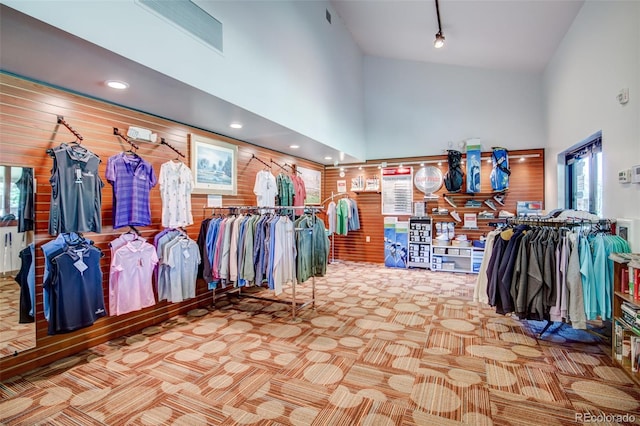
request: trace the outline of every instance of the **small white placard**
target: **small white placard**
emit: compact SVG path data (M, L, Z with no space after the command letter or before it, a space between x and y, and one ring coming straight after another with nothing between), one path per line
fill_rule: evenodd
M208 194L207 197L207 207L215 208L222 207L222 196L220 195L216 195Z

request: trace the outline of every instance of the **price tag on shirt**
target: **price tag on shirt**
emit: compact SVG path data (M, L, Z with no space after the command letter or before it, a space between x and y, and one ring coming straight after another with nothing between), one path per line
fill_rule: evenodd
M76 168L75 171L75 183L77 184L81 184L82 182L82 172L80 168Z
M184 249L186 250L183 250L183 255L185 259L186 259L190 258L190 254L189 254L188 250Z
M88 270L88 266L83 262L82 258L80 259L74 263L74 265L82 274L87 268Z

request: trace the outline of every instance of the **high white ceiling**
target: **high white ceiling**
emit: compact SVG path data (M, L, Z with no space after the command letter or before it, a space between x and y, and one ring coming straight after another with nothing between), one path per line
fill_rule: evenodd
M282 126L86 41L0 4L0 68L5 71L163 117L293 155L288 145L295 143L305 147L294 155L327 164L334 162L322 160L326 154L344 163L364 160L353 158ZM446 47L438 51L432 47L437 24L434 1L332 0L331 5L344 21L365 54L398 59L498 69L515 69L541 73L582 5L583 0L505 0L499 1L477 0L441 0L440 8L443 32L446 38ZM130 84L141 90L116 93L95 83L102 76L123 75ZM228 123L235 120L244 122L245 128L238 130L229 129ZM172 102L158 102L157 92Z
M331 0L332 4L365 54L397 59L506 70L504 69L541 72L552 56L584 2L579 0L440 0L439 5L442 30L446 40L445 48L435 49L433 44L438 28L435 0Z

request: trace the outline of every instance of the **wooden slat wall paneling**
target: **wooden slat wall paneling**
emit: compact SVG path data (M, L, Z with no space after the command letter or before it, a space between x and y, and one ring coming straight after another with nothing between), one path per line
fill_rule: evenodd
M361 230L349 232L347 236L332 236L333 245L332 252L337 260L384 263L384 245L383 234L384 218L381 214L381 193L349 192L349 196L357 201L361 220ZM544 149L539 149L509 151L510 168L512 172L510 180L510 186L505 198L505 206L496 205L496 217L501 209L516 214L516 201L544 201ZM367 166L360 170L356 167L344 167L345 177L340 177L340 168L329 167L325 169L324 194L337 194L337 180L346 180L349 190L351 179L360 176L369 177L380 176L380 171L376 166L384 162L391 164L425 161L429 165L439 167L444 176L448 169L446 155L375 160L366 162ZM427 202L427 214L431 215L431 208L446 208L450 211L456 210L462 219L464 213L476 213L491 209L485 205L480 208L465 208L464 203L471 198L484 202L488 197L475 197L461 196L458 200L458 208L453 208L442 198L447 191L444 185L436 194L440 196L436 202ZM481 193L491 193L490 175L492 167L486 160L490 156L490 152L483 152L483 160L481 168ZM461 230L462 223L456 225L456 234L464 233L471 239L477 239L492 229L488 224L497 220L478 220L479 230ZM448 216L433 216L434 226L436 222L455 222L454 218ZM424 194L413 187L414 202L423 200ZM412 166L415 174L420 167L419 163ZM409 216L399 216L399 220L408 220ZM370 236L370 242L366 242L366 236ZM520 156L525 156L524 161L520 161Z
M92 326L69 334L47 336L47 324L43 315L42 296L43 256L40 247L53 238L47 233L51 190L49 182L52 160L46 153L47 149L75 140L75 136L63 125L57 123L57 116L63 116L65 121L85 138L81 143L102 159L99 172L105 184L102 194L102 232L86 234L104 254L101 265L104 278L103 285L105 300L108 307L108 275L110 260L109 242L129 228L113 229L112 212L113 203L112 188L105 178L106 161L110 157L131 147L112 131L115 126L124 134L130 126L146 128L186 155L185 164L190 165L189 133L223 141L238 146L238 191L236 196L222 196L223 206L255 205L256 201L253 191L256 173L266 167L251 156L265 160L323 171L322 165L143 113L64 91L6 74L0 73L0 163L33 168L37 180L36 197L36 319L37 347L13 357L0 359L0 379L4 379L65 357L111 339L139 330L195 308L211 305L213 298L205 283L199 279L196 288L196 298L176 304L161 302L151 307L121 316L101 318ZM163 163L177 157L170 147L157 143L139 142L140 147L137 153L152 164L157 176ZM161 198L157 184L151 192L152 225L138 229L149 242L161 229ZM194 225L187 227L188 236L196 240L202 220L213 212L205 208L208 197L204 194L193 194L192 199ZM276 176L280 171L274 165L272 172Z

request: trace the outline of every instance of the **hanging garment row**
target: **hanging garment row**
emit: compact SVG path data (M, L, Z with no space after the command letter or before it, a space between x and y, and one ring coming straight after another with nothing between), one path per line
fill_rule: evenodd
M569 229L565 227L533 226L521 224L490 232L487 236L486 247L474 295L475 299L495 307L497 312L503 314L515 313L521 319L560 321L570 323L574 329L586 329L586 320L611 320L613 266L608 257L611 252L630 252L629 245L624 239L601 230Z
M154 237L154 244L158 260L157 275L157 285L158 301L166 300L172 304L196 297L196 283L201 257L197 243L188 236L182 229L166 228Z
M329 244L323 222L310 215L303 215L295 221L285 215L263 214L242 214L207 218L202 222L198 239L198 243L204 260L201 275L209 285L210 289L232 285L238 287L267 284L268 288L280 295L284 284L296 280L303 282L312 276L321 276L325 274L328 257Z
M162 164L159 177L157 179L153 166L131 150L108 157L105 178L112 185L113 197L113 229L128 226L147 226L151 225L150 196L151 189L159 183L162 202L162 226L167 227L181 227L193 224L190 196L193 188L193 179L191 171L185 164L177 160L172 160ZM60 233L81 232L101 232L102 189L105 185L97 172L101 159L85 147L75 142L63 144L46 152L54 158L50 181L52 188L49 221L49 234L55 236Z
M349 197L339 199L337 205L332 199L327 208L327 216L329 233L332 234L334 233L338 235L348 235L348 231L355 231L360 229L360 223L357 202Z
M156 303L153 288L152 277L158 261L155 247L135 232L131 231L123 234L109 243L111 254L111 260L109 278L109 313L113 316L125 314L151 306Z
M306 195L306 187L302 178L296 174L290 175L283 172L279 173L277 177L272 174L268 165L259 159L257 160L265 164L265 168L257 172L254 185L253 191L256 196L256 202L258 206L263 207L286 206L294 206L299 207L304 206Z
M48 321L48 335L56 334L69 332L92 325L97 319L106 315L102 283L103 277L99 262L104 254L89 241L77 234L59 234L58 238L43 245L42 249L45 255L45 267L43 292L45 316Z

